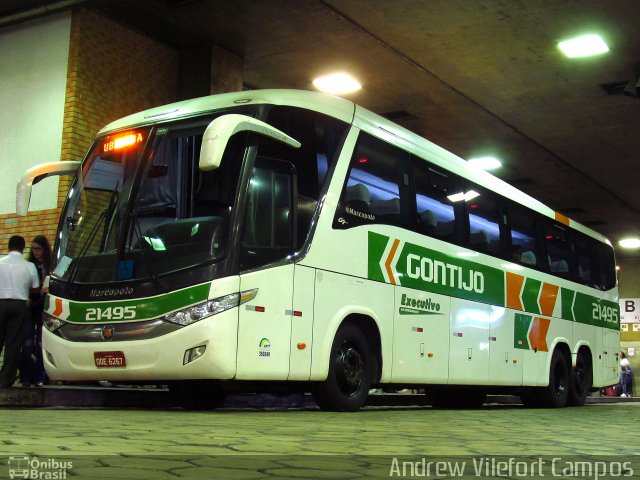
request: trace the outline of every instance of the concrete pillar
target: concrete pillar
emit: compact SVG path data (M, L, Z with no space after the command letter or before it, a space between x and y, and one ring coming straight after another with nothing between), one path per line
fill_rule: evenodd
M180 62L177 98L181 100L214 94L237 91L241 91L243 84L243 66L242 59L218 47L209 45L202 45L180 51Z
M211 50L211 64L210 87L210 93L212 94L241 91L243 87L243 63L241 58L227 52L214 45Z

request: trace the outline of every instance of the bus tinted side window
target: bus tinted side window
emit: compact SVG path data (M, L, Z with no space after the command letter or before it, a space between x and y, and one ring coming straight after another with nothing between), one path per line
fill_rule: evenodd
M333 228L347 228L363 224L378 223L408 227L410 223L409 180L409 154L367 134L361 134L352 159L347 181L342 192L340 205L336 212Z
M413 178L415 193L416 212L415 217L415 227L418 232L449 242L455 242L456 224L455 203L449 198L455 189L456 184L460 184L458 177L451 173L430 165L420 158L413 158Z
M508 220L511 254L510 260L534 268L538 265L538 258L536 242L535 214L516 204L510 203L507 207L507 222Z
M578 274L578 281L586 285L591 286L595 285L594 277L597 266L593 264L597 259L594 244L593 247L591 239L575 231L574 236L574 244Z
M477 251L494 255L499 256L501 251L500 232L500 217L499 204L495 195L468 182L467 181L465 191L465 201L469 224L469 230L468 245L473 249Z
M599 277L596 282L596 286L604 290L608 290L615 287L616 283L616 269L614 251L611 246L598 242L595 249L597 258Z
M296 173L296 196L294 200L296 224L296 248L301 248L309 235L312 220L329 172L336 160L340 146L343 141L348 125L331 117L305 109L283 106L274 106L269 110L266 122L290 135L302 144L297 150L276 142L267 142L259 146L259 155L288 161L294 165Z
M571 276L572 253L567 236L567 229L555 224L545 223L544 238L545 249L547 256L547 263L549 271L554 275L560 276L566 278Z

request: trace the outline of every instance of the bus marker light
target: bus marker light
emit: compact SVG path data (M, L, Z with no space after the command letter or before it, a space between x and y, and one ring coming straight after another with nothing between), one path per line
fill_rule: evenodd
M293 311L293 316L298 317L302 317L302 312L300 311Z
M303 350L306 349L306 343L300 342L301 343L297 343L297 347L299 350Z
M435 355L433 353L429 353L426 355L430 358L431 358Z

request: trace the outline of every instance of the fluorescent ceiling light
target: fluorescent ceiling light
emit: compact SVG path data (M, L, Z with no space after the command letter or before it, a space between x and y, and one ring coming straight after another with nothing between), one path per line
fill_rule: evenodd
M558 46L563 53L570 58L584 57L596 55L608 52L609 48L602 38L598 35L592 34L577 37L569 40L563 41L558 43Z
M480 157L469 159L468 162L472 167L477 168L484 170L493 170L501 167L502 163L496 158L491 156L483 156L485 157Z
M473 190L472 190L465 192L461 192L447 196L447 197L451 202L468 201L472 200L480 195L479 193Z
M621 247L627 249L636 249L640 248L640 238L627 238L619 241L620 248Z
M342 72L331 74L316 78L313 82L314 86L321 91L332 94L345 94L354 92L362 88L361 84L353 77Z

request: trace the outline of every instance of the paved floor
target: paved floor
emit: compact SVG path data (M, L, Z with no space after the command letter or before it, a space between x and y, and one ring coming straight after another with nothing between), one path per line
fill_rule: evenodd
M432 461L433 470L419 478L449 478L457 475L436 472L437 462L452 458L466 467L464 478L515 478L520 476L488 475L497 471L472 471L479 460L508 462L507 456L516 456L510 466L534 470L536 461L550 468L554 457L565 463L576 459L602 463L607 468L626 468L620 476L630 473L640 479L640 463L623 464L639 452L640 403L621 402L555 410L527 409L517 405L487 406L480 410L435 410L428 407L368 407L357 413L327 413L313 408L248 410L226 409L208 412L190 412L179 409L152 410L134 409L0 408L0 478L22 473L25 464L32 465L37 478L50 478L56 470L71 478L348 478L385 478L402 475L401 466L405 460L424 470ZM571 474L552 477L563 478L597 478Z

